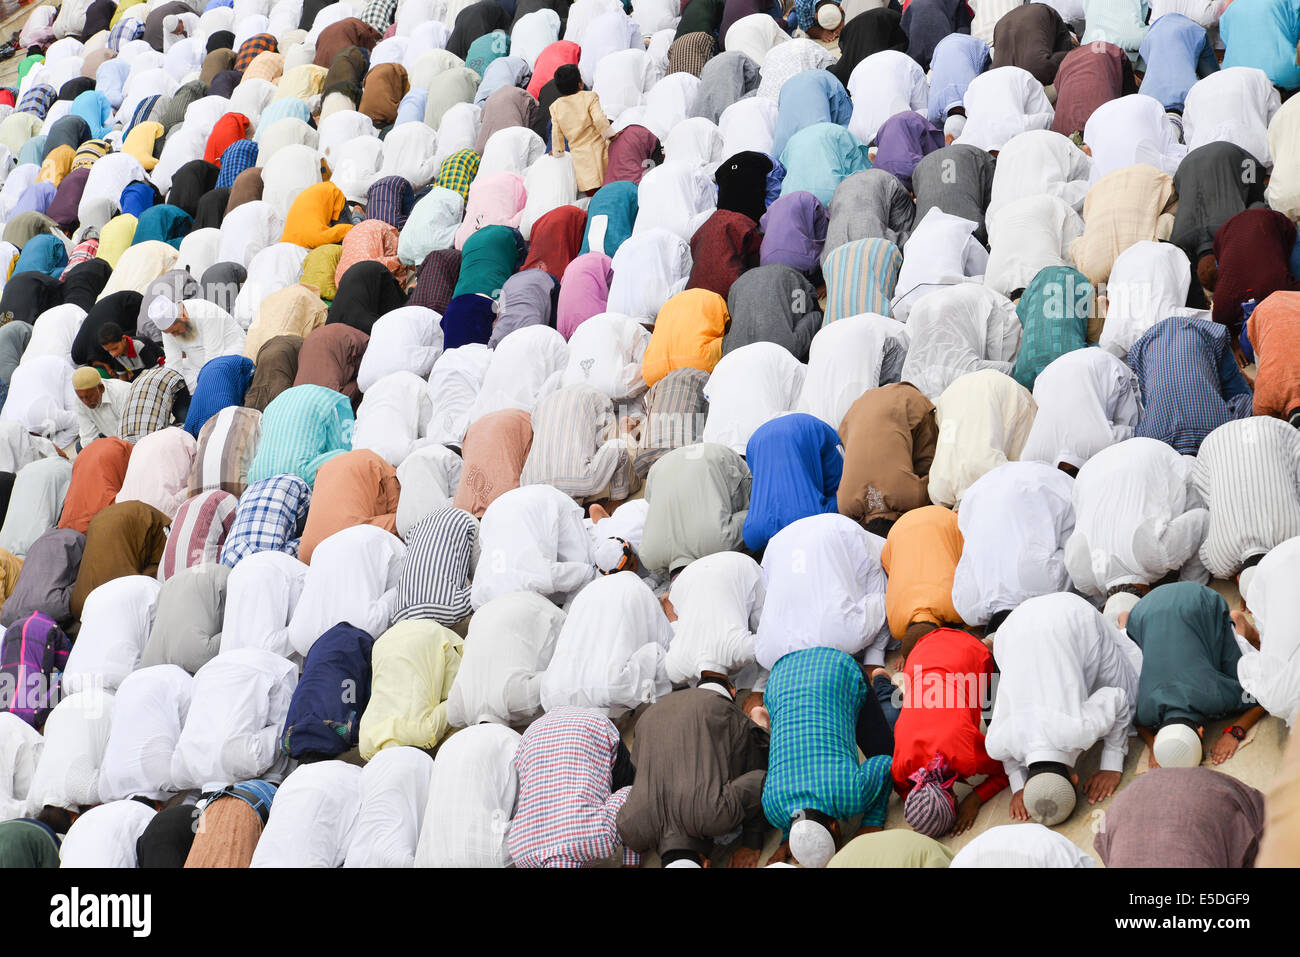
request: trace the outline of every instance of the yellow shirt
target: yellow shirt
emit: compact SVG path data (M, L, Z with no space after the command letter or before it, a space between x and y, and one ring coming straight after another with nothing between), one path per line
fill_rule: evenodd
M362 716L359 731L359 748L362 759L368 760L384 748L407 745L431 750L449 731L445 702L459 669L463 640L452 631L430 620L411 620L398 623L386 631L373 645L371 698Z
M941 506L933 505L906 512L893 526L881 554L881 566L889 577L886 593L886 613L891 634L900 640L910 623L918 622L961 624L961 619L952 604L953 579L964 544L955 513Z

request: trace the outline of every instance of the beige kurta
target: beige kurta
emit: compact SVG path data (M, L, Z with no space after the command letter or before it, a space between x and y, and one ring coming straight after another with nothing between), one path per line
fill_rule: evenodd
M611 124L601 108L598 96L594 92L582 90L576 93L557 99L550 107L552 126L552 152L558 155L567 141L573 162L579 191L595 190L602 185L608 161L608 141L605 135Z
M1172 231L1176 200L1172 177L1149 165L1138 164L1113 171L1100 179L1090 190L1085 201L1083 217L1085 222L1085 233L1071 243L1069 251L1077 267L1094 286L1107 280L1116 257L1137 242L1167 239Z

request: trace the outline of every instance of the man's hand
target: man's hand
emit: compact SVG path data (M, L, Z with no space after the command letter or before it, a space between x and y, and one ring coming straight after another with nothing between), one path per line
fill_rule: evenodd
M1238 748L1240 743L1236 738L1225 732L1220 736L1211 749L1210 756L1214 765L1219 765L1233 756Z
M733 869L740 868L751 869L756 868L762 849L740 846L733 852L727 866Z
M1112 795L1120 782L1122 777L1121 772L1111 771L1098 771L1089 778L1084 787L1085 793L1088 797L1090 804L1095 804L1108 798Z
M975 821L979 810L982 805L982 800L976 792L972 791L958 804L956 820L953 826L951 833L955 835L960 835L969 829Z
M1014 794L1011 799L1009 813L1012 820L1024 822L1030 819L1024 803L1023 789Z
M791 854L788 840L782 842L778 847L769 860L769 864L776 863L789 863Z
M1237 632L1250 644L1257 649L1261 645L1258 631L1248 618L1244 611L1235 610L1230 613L1230 617Z

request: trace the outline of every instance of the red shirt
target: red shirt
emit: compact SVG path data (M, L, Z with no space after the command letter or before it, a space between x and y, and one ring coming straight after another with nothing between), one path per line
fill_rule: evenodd
M980 640L958 629L940 628L921 638L909 656L903 669L906 680L904 704L894 730L895 745L892 768L895 789L904 798L913 786L908 776L927 764L936 752L943 751L953 771L963 779L978 775L989 775L975 790L985 802L1008 785L1002 764L987 755L981 724L981 697L988 694L994 669L993 657Z

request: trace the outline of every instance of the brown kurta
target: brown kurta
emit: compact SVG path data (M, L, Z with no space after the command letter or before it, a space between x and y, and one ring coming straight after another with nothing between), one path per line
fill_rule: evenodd
M305 337L298 355L297 370L293 385L315 384L339 392L351 399L354 410L359 406L361 395L356 382L359 366L369 340L366 333L343 323L334 323L315 329Z
M350 527L366 524L382 528L396 535L396 511L400 495L400 486L394 467L370 450L354 450L339 455L327 462L317 471L311 503L301 539L298 558L308 565L315 547L327 537Z
M167 529L171 522L167 515L145 502L132 500L107 506L90 521L86 534L86 544L70 603L71 614L79 620L86 597L98 586L114 579L134 575L155 576L165 548Z
M292 387L298 370L299 354L304 341L303 337L295 335L280 335L269 339L259 350L255 360L255 373L244 399L244 406L264 412L266 406L282 392Z
M531 448L533 435L530 415L522 410L508 409L484 415L469 426L462 443L463 470L451 504L480 518L491 503L505 492L519 487L521 474Z
M744 715L737 703L705 687L676 691L652 705L639 719L631 752L637 775L630 794L617 816L618 831L626 846L641 853L656 848L661 855L672 850L693 850L707 855L714 840L744 825L750 847L766 829L761 800L767 765L769 734Z
M1254 865L1264 826L1264 794L1234 777L1205 767L1186 768L1155 768L1134 780L1118 793L1105 812L1105 826L1094 837L1094 847L1107 868L1246 868Z
M188 868L248 868L263 828L262 821L256 810L239 798L228 796L217 797L201 814L199 827L184 866Z
M865 524L876 518L897 520L904 512L929 505L928 473L936 451L938 431L934 405L910 383L896 383L867 391L852 404L840 425L839 433L844 449L843 473L837 494L838 512Z

